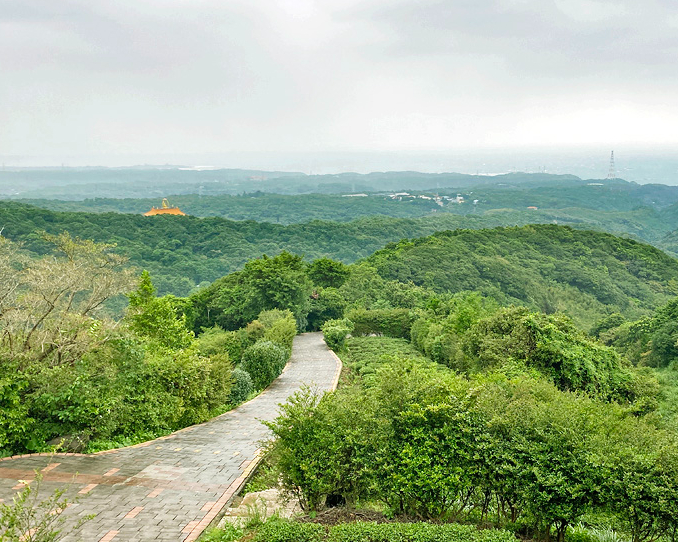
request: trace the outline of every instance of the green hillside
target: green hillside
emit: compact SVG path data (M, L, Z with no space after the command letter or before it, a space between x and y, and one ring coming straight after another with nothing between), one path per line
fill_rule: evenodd
M322 221L285 225L247 221L234 221L216 217L207 218L162 216L154 217L115 213L55 212L15 202L0 202L0 227L8 239L22 242L25 248L37 254L44 254L48 248L40 236L40 231L56 234L66 231L77 237L108 243L117 243L117 252L128 257L132 265L150 270L161 294L185 295L198 285L208 283L239 269L250 259L265 253L273 255L285 250L302 255L308 260L326 256L348 263L367 257L390 242L429 235L437 231L461 228L473 229L555 222L575 227L625 233L650 242L664 235L659 229L661 221L654 210L647 208L625 213L605 212L590 213L582 210L567 209L554 211L495 210L482 214L463 215L446 213L417 218L366 217L346 223Z
M374 267L382 278L417 284L440 292L476 290L497 298L500 302L524 304L547 313L562 311L567 313L581 325L588 326L609 312L619 312L628 318L637 318L664 303L674 294L678 285L678 261L659 250L648 245L602 233L576 230L552 225L531 225L523 227L474 231L464 230L440 232L428 237L391 244L367 259L365 263Z

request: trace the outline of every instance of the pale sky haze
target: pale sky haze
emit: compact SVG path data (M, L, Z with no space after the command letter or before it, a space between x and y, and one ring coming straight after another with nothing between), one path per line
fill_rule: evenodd
M83 163L95 156L104 165L107 156L216 155L237 152L418 151L466 148L604 145L605 149L625 145L670 147L678 142L678 2L671 0L163 0L0 0L0 157L29 164L32 157L67 157Z

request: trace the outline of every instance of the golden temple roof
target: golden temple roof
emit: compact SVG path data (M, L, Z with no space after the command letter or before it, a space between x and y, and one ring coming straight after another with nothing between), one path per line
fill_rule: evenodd
M163 198L162 203L162 207L158 208L152 207L150 211L144 213L144 216L150 216L163 214L176 215L180 215L185 216L187 215L177 207L170 207L169 203L167 198Z

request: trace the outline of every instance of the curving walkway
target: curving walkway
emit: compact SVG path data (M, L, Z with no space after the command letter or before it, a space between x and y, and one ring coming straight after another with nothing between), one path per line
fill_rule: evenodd
M50 458L43 455L21 456L0 460L0 501L10 502L14 494L22 487L20 480L32 480L35 468L43 472L44 498L56 488L71 483L68 495L80 494L80 502L63 512L73 519L95 513L96 517L83 525L76 534L64 539L70 541L96 542L167 541L194 541L240 489L257 463L259 443L270 434L260 420L272 420L277 414L277 407L304 384L314 385L323 390L333 389L336 385L342 363L326 346L320 333L307 333L295 337L292 356L283 374L260 395L230 412L206 422L137 446L90 455L58 454Z

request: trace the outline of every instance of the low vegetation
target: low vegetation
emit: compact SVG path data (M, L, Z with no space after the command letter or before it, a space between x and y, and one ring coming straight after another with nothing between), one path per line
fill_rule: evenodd
M135 290L129 291L136 282L121 258L111 252L112 247L74 239L64 234L50 239L55 252L36 260L5 239L0 237L0 331L0 454L4 455L57 448L69 451L91 451L133 444L205 420L232 407L268 385L281 372L290 354L291 344L297 328L291 311L263 310L244 328L228 331L213 327L197 337L186 325L186 301L171 296L157 297L150 275L144 271ZM121 322L109 319L103 310L108 300L127 294L130 306Z

